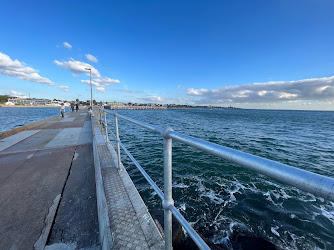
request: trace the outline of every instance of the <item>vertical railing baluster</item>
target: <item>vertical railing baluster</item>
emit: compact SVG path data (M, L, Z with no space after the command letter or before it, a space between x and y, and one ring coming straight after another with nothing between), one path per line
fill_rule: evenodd
M164 223L165 245L165 250L171 250L172 248L172 213L169 209L169 205L174 205L174 202L172 198L172 139L168 137L168 132L170 131L174 131L170 128L166 128L163 133L164 141L164 199L162 203L164 210Z
M100 124L101 132L103 132L102 119L102 111L100 108Z
M99 121L101 133L103 131L102 124L102 112L100 108L99 111Z
M105 120L105 129L106 139L107 143L109 143L108 134L107 119L107 115L106 117L107 112L105 111L104 110Z
M117 115L115 115L115 120L116 136L117 147L118 163L118 170L121 171L121 163L120 152L120 148L119 141L120 143L119 135L118 122Z
M101 110L97 109L97 118L99 129L100 127L100 111Z

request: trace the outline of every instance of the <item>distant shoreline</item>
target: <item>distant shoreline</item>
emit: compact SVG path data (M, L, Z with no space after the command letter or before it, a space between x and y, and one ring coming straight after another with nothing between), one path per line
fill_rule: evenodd
M0 105L0 107L4 107L17 108L23 108L21 107L30 108L60 108L60 106L33 106L17 105Z
M211 110L215 109L213 110L220 109L243 109L241 108L237 108L231 107L233 108L227 107L209 107L205 106L201 107L199 106L195 106L197 107L169 107L166 109L207 109Z

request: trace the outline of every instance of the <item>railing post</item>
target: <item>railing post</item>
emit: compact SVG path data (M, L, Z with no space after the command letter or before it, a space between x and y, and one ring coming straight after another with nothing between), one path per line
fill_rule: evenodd
M107 118L106 113L108 112L104 111L105 123L105 129L106 139L107 143L109 143L108 134L107 123L107 119L106 116Z
M102 121L102 111L100 108L99 112L100 110L100 118L99 123L100 121L100 126L101 132L103 132Z
M99 127L100 129L100 111L101 110L97 109L97 119Z
M102 112L100 108L99 111L99 122L101 133L103 131L102 126Z
M121 165L120 150L120 146L119 142L120 142L119 136L118 121L117 115L115 115L115 120L116 136L117 147L118 163L118 170L121 171Z
M171 250L172 248L172 213L169 209L169 205L174 205L174 202L172 198L172 139L168 137L168 133L169 131L173 131L173 129L169 127L170 128L168 128L164 130L162 135L164 138L164 199L162 203L164 210L164 223L165 245L165 250Z

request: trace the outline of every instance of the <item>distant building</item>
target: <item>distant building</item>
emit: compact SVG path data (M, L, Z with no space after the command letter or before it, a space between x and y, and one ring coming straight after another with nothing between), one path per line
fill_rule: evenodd
M50 105L55 106L61 106L61 103L64 103L60 100L53 100L53 102L52 100Z
M117 102L115 101L107 104L110 104L108 105L117 106L122 106L125 104L121 102Z
M15 98L9 98L8 101L10 103L22 105L29 105L40 106L44 106L51 105L51 100L47 99L25 98L17 98L13 97Z

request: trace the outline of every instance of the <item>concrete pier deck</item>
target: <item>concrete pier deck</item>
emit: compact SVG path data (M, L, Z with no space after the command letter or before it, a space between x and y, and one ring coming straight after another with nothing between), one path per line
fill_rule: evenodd
M74 249L86 248L93 249L100 249L98 225L94 171L91 122L87 110L67 114L64 119L56 116L37 126L28 129L0 140L0 249L45 249L60 249L66 245Z
M163 239L139 194L123 166L120 172L117 168L117 158L112 144L107 142L94 117L90 117L86 109L78 112L64 114L66 118L55 117L39 122L0 136L0 249L160 249L164 248Z

